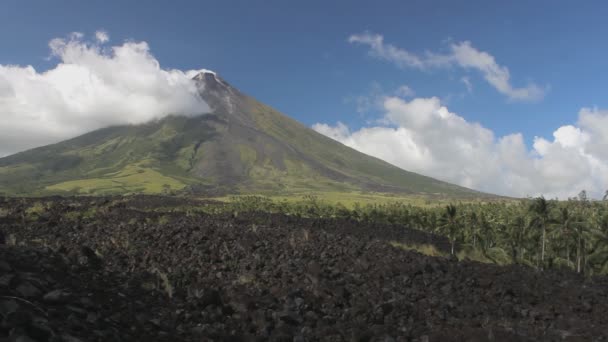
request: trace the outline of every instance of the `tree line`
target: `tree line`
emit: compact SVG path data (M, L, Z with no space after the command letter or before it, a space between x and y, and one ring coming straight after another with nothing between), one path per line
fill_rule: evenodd
M608 191L602 201L590 200L584 190L577 196L564 201L550 200L540 197L519 200L472 203L456 203L441 207L424 207L398 202L371 204L355 204L349 208L341 204L330 204L314 196L305 196L301 201L274 201L267 197L255 196L234 197L226 208L236 213L248 211L261 211L316 218L338 218L377 223L399 224L416 229L445 236L451 241L453 255L457 249L477 251L493 262L523 264L542 269L567 269L589 275L608 274Z

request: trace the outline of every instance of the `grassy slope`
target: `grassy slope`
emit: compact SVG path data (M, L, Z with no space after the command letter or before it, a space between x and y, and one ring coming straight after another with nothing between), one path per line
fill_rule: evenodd
M161 193L165 191L181 190L187 185L178 179L165 176L153 169L145 166L145 162L141 162L128 165L120 171L111 173L95 178L82 179L58 183L46 187L45 189L54 192L64 192L94 194L135 193Z
M278 113L274 109L252 100L252 109L256 122L264 131L280 140L289 142L295 149L304 154L314 156L319 163L359 181L387 185L378 189L384 192L390 192L391 188L401 187L398 192L403 193L406 188L410 193L439 194L452 194L478 196L482 194L471 190L436 180L432 178L403 170L381 160L361 153L345 146L306 127L298 122ZM350 188L342 188L344 192Z
M141 192L146 193L159 193L165 190L178 190L198 181L177 165L185 163L178 156L177 161L164 161L167 157L168 141L175 137L184 119L177 118L160 123L154 123L142 126L125 126L103 129L58 144L46 146L14 155L0 160L0 192L15 195L42 195L66 192L96 194Z

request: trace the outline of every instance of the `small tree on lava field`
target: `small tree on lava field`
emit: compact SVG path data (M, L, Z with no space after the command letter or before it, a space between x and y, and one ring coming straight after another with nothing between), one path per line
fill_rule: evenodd
M441 228L450 241L451 245L451 254L454 255L455 251L455 243L458 237L459 232L460 224L458 219L456 206L451 204L445 207L445 211L441 219Z
M546 233L547 223L549 220L550 204L545 198L541 196L534 199L532 203L530 208L532 212L536 215L536 221L538 225L541 230L541 250L540 263L544 264L546 245Z

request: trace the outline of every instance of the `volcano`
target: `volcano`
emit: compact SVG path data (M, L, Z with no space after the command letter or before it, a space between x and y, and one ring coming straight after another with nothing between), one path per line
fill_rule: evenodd
M241 92L213 72L204 71L194 77L200 95L211 108L211 113L194 116L171 116L141 125L114 126L97 130L69 140L19 153L0 159L0 194L15 195L87 194L95 195L112 194L187 192L205 194L241 194L252 193L275 194L298 193L314 191L349 192L353 191L404 194L436 194L460 197L479 197L485 194L418 174L406 171L381 160L359 152L321 134Z

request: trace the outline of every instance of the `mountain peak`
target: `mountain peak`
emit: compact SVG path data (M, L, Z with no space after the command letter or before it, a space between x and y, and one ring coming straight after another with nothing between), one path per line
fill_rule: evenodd
M210 70L204 69L202 69L197 72L197 73L193 78L194 80L199 81L204 81L208 79L210 80L212 79L216 79L216 77L218 77L216 72Z
M192 79L196 82L201 97L209 104L213 112L224 112L230 114L234 114L237 110L237 104L241 101L242 95L239 91L219 76L216 72L202 68Z
M192 79L196 81L200 85L204 85L206 89L217 90L223 88L231 88L229 84L224 80L220 77L219 77L217 73L213 71L205 69L201 69L198 74L195 75Z

